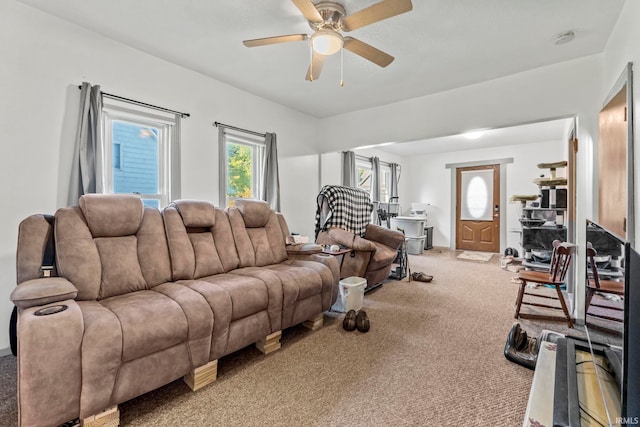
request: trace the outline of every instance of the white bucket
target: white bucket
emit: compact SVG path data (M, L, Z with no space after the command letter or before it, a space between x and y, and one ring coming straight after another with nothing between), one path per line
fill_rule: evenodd
M339 281L339 294L336 302L332 307L332 311L342 312L346 312L350 310L359 310L362 308L364 297L364 291L367 283L365 278L352 276Z
M403 229L406 237L419 237L424 235L425 222L426 222L424 218L414 217L399 216L397 217L392 217L390 220L390 229L393 230Z
M413 237L407 237L406 239L407 249L407 253L413 255L419 255L423 253L424 249L425 241L426 237L424 234L423 236Z

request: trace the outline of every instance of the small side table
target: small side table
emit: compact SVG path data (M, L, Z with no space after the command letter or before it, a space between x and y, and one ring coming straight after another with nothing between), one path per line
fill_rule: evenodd
M353 249L349 248L345 248L337 251L332 251L327 249L323 249L322 252L324 254L331 255L337 257L340 266L340 270L342 270L342 264L344 259L344 255L353 251Z

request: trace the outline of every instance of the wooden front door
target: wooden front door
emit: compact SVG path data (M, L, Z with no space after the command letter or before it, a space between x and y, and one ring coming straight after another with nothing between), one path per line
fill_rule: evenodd
M500 244L500 172L499 165L487 165L474 167L458 168L456 175L457 190L456 215L456 249L492 252L499 252Z

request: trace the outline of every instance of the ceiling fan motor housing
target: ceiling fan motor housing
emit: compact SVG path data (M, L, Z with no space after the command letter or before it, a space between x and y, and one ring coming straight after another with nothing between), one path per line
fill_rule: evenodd
M346 14L346 10L341 4L333 2L321 2L315 5L315 7L323 18L323 22L309 22L310 27L315 31L326 29L331 29L335 31L339 31L342 30L342 19Z

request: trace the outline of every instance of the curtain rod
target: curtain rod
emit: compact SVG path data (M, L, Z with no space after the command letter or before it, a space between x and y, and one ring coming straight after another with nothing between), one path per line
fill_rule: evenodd
M178 115L182 118L190 117L190 114L169 109L131 99L111 94L105 92L101 92L102 96L105 96L113 99L125 101L131 103L142 106L158 110L171 113ZM81 90L82 85L77 87Z
M368 157L363 155L356 154L355 157L359 160L370 161L372 157ZM380 160L379 163L384 166L390 166L391 164L392 163L388 162ZM398 166L400 166L399 164Z
M266 133L260 133L241 128L236 127L221 123L216 121L212 124L215 125L213 126L226 128L238 131L262 137L266 137Z

